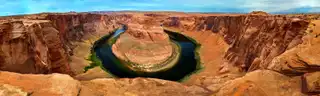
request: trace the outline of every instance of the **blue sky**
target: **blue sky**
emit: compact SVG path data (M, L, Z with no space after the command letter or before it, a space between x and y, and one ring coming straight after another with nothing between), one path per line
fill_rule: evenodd
M28 14L44 12L65 12L74 11L78 12L95 11L114 11L129 10L152 11L172 11L195 12L249 12L255 10L262 10L268 12L320 12L320 0L0 0L0 16L9 15L24 14Z

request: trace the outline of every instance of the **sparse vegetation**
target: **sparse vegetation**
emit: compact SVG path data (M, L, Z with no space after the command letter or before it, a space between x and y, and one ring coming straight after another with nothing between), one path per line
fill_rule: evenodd
M91 61L90 65L85 67L84 70L84 72L87 72L88 70L93 68L99 66L104 70L107 72L109 71L105 70L105 68L103 68L102 63L103 62L99 59L94 51L94 49L98 44L99 41L102 41L108 38L110 37L108 36L112 36L112 34L119 28L117 28L111 32L110 33L110 34L104 36L95 42L94 43L92 46L90 55L88 56L87 60Z
M110 45L114 44L118 36L109 38L113 35L112 33L116 32L116 30L115 30L110 34L105 36L95 42L93 45L91 53L87 60L91 61L90 65L85 67L84 70L86 72L90 69L94 68L98 66L105 71L114 77L116 77L116 76L103 67L102 61L97 55L93 49L98 45L104 43ZM199 51L201 44L199 43L194 39L179 32L172 31L170 30L170 32L177 33L181 35L183 35L184 40L190 41L195 44L194 54L194 58L196 61L196 68L191 73L184 75L184 77L176 81L181 82L182 82L188 79L192 74L200 72L204 67L200 59ZM135 63L129 61L118 59L114 61L119 68L125 68L122 70L126 71L131 74L137 74L135 75L141 74L145 74L145 72L143 71L134 71L134 73L128 69L126 68L129 66L125 66L122 64L129 65L135 65ZM171 59L164 62L161 63L171 63L175 62L175 61L173 57L170 57ZM161 68L161 66L155 66L155 68L157 67ZM168 29L164 29L168 31L169 31ZM171 35L171 38L173 38L176 36L172 37ZM175 44L175 42L171 43L174 44ZM107 41L105 40L108 39ZM178 55L180 54L175 54ZM159 64L162 65L164 64ZM178 45L177 47L179 47ZM171 62L172 61L174 62Z
M177 81L182 82L190 78L191 75L194 74L201 72L204 68L204 66L202 62L201 63L200 52L201 44L194 39L186 35L185 35L178 31L174 31L164 27L164 30L180 34L184 36L189 40L195 44L196 46L195 51L194 49L195 58L197 62L196 70L193 72L187 75L183 78Z
M96 53L92 52L94 53L91 53L87 60L91 61L90 65L85 67L84 70L84 72L86 72L90 69L95 67L100 66L102 65L102 61L96 56Z

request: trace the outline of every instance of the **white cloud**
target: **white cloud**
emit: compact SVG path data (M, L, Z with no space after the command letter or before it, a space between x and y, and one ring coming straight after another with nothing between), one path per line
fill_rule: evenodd
M254 10L263 10L269 12L274 12L284 10L295 8L304 7L319 7L320 5L320 0L244 0L246 1L243 7L245 7L251 9L251 11Z
M320 12L319 8L320 8L320 0L80 0L34 0L0 0L1 4L0 5L0 15L15 14L47 12L57 12L80 11L101 11L106 10L104 11L129 10L147 10L151 11L154 10L158 11L163 10L189 11L197 12L211 12L211 10L216 11L222 11L220 12L226 11L239 12L237 11L245 12L249 12L255 10L261 10L269 12L276 12L290 9L294 8L309 7L319 7L309 11L311 12Z
M305 6L316 7L320 7L320 0L299 0L299 3L297 3L301 6Z

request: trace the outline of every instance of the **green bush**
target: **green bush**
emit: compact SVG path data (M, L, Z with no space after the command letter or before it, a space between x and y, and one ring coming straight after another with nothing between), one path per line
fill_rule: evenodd
M90 65L85 67L84 70L84 72L86 72L90 69L95 67L100 66L102 65L102 61L96 56L96 52L95 54L94 52L90 54L87 60L91 61Z

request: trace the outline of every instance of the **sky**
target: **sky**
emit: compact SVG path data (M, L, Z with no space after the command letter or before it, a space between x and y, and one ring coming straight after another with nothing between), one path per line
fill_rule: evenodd
M241 13L250 12L255 10L259 10L264 11L271 13L282 12L296 12L301 13L316 12L320 12L320 0L0 0L0 16L10 15L25 14L29 14L45 12L68 12L73 11L77 12L100 11L126 11L130 10L137 11L171 11L194 12L236 12Z

